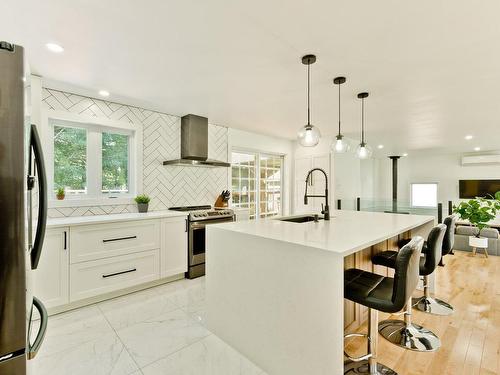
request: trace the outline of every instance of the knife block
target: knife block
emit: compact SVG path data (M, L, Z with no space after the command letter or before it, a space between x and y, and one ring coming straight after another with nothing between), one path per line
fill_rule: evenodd
M226 201L224 201L224 197L221 195L219 195L214 205L214 207L219 208L227 208L228 206L228 202Z

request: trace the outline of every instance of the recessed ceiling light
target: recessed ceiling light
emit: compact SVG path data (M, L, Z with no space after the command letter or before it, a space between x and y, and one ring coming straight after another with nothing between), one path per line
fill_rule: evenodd
M379 149L383 149L384 147L385 146L381 144L376 147Z
M479 151L482 149L480 147L476 147L475 146L474 151Z
M54 43L47 43L46 46L46 48L52 52L57 53L61 53L65 50L64 49L61 45Z
M403 153L402 155L403 157L407 157L408 155L408 153Z
M104 97L109 97L110 93L108 91L104 90L100 90L99 92L99 96L100 95Z
M470 140L473 139L473 136L471 135L467 135L463 138L466 140Z

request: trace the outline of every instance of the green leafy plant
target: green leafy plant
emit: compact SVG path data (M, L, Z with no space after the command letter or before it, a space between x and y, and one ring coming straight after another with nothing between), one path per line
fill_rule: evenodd
M65 189L62 187L60 187L56 189L56 196L64 196L65 194Z
M150 197L146 195L142 194L135 197L135 202L138 204L146 204L150 202Z
M458 214L461 219L467 220L478 229L478 230L475 236L479 238L481 230L489 226L488 222L492 220L496 217L498 211L500 211L500 191L493 196L490 196L490 199L480 197L462 202L453 208L454 213Z

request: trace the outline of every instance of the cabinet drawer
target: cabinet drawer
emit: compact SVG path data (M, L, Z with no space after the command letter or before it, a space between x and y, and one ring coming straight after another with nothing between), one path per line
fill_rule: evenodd
M99 259L159 248L160 246L160 224L159 220L143 220L130 222L80 226L71 228L70 243L70 259L71 263L75 263Z
M159 249L139 253L131 254L104 259L74 264L70 265L70 302L91 297L159 279Z

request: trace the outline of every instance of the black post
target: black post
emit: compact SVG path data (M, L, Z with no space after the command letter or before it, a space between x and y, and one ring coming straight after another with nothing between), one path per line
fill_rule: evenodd
M452 215L453 213L453 203L452 201L448 201L448 215Z
M442 203L438 203L438 222L440 225L443 221L443 207Z
M340 210L341 210L341 199L338 199L337 202L337 209Z
M398 160L401 156L389 156L389 157L392 161L392 210L395 214L396 213L398 209L397 205L398 189Z
M356 210L359 211L361 210L361 204L360 199L361 201L360 197L357 197L356 200Z

